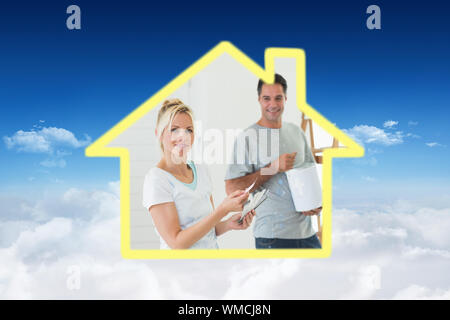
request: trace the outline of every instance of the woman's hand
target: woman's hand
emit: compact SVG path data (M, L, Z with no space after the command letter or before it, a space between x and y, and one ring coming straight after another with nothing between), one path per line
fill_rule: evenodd
M241 223L237 222L241 219L241 214L236 214L232 216L228 219L226 220L227 226L229 230L243 230L248 228L252 222L253 219L255 215L255 210L251 210L245 217Z
M244 191L245 190L236 190L236 191L227 196L219 206L224 212L226 216L229 212L238 212L242 211L243 207L249 196L249 193Z

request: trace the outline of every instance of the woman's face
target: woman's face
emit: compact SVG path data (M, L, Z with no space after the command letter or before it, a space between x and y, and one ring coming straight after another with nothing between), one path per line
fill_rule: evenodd
M166 127L162 135L162 142L165 156L171 156L172 161L178 163L181 161L185 163L187 155L191 148L194 138L193 125L191 117L185 113L177 113L173 119L171 128Z

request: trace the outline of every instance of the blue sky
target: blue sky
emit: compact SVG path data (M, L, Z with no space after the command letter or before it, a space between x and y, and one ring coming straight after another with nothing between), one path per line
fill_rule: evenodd
M64 148L69 155L58 156L47 153L19 152L17 146L9 149L3 137L12 137L19 131L39 130L45 127L63 128L72 133L81 142L87 133L92 142L220 41L229 40L263 66L264 49L271 46L304 48L307 55L307 101L339 127L347 130L364 125L381 129L388 135L398 135L401 142L388 146L382 143L365 143L367 157L358 160L352 159L335 160L335 198L399 196L424 192L429 196L437 193L449 194L449 164L446 160L450 154L448 126L450 89L449 72L450 28L445 22L446 4L429 1L426 6L405 1L377 2L382 11L382 30L370 31L365 27L365 8L372 3L360 2L305 4L300 2L258 3L229 2L225 5L196 2L150 4L144 1L102 2L77 1L82 13L82 30L70 32L65 26L65 8L73 2L63 1L56 5L50 2L41 1L24 5L8 5L2 10L0 22L0 103L3 112L2 116L0 156L1 192L12 193L54 191L72 186L96 188L119 177L118 159L84 158L82 145ZM382 126L388 120L399 122L391 127Z

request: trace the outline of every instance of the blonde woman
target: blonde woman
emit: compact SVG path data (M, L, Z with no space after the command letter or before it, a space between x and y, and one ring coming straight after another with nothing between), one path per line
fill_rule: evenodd
M150 213L159 236L160 236L160 249L178 249L195 248L199 249L212 248L218 248L216 236L221 235L230 230L240 230L248 228L255 214L254 210L247 215L243 222L239 225L240 214L235 214L225 221L221 220L230 212L239 212L248 198L249 194L242 190L238 190L231 194L215 209L212 194L212 184L207 167L187 160L187 156L194 140L194 124L192 110L178 99L171 99L164 102L159 112L155 133L159 141L162 152L162 156L157 165L148 172L145 178L143 192L143 205Z

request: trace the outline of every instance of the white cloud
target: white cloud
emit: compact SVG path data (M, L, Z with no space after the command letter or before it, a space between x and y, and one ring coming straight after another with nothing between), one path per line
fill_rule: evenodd
M377 158L376 158L372 156L367 156L360 158L356 158L352 160L351 159L352 163L359 165L368 166L377 166L378 162Z
M418 125L418 122L416 121L409 121L408 124L410 126L414 126Z
M62 195L47 195L33 203L24 200L20 200L20 212L23 217L27 217L36 221L47 221L54 216L86 220L107 218L114 214L118 214L117 200L118 196L118 183L111 183L108 191L90 191L74 188L67 189ZM5 213L4 218L14 219L18 212L12 210Z
M69 236L72 231L72 220L65 218L56 217L44 224L37 225L33 230L26 230L20 233L20 235L10 248L15 251L18 257L30 259L37 256L49 258L57 252L56 248L65 243L60 240L63 240Z
M66 148L73 149L82 147L87 145L91 142L91 138L85 134L84 140L77 139L73 133L63 128L49 127L43 127L38 130L27 131L19 130L10 137L5 135L3 139L8 149L15 149L19 152L38 153L45 153L52 154L59 148Z
M47 159L41 162L40 161L40 166L41 165L48 168L57 167L62 168L66 167L66 161L63 159Z
M404 201L361 208L333 209L333 233L331 257L324 259L217 260L164 260L160 261L124 260L120 253L119 182L113 182L103 191L91 191L71 188L59 196L48 197L34 202L30 201L0 199L7 215L0 218L0 298L51 299L126 299L130 298L145 299L161 298L192 299L258 299L338 299L355 298L366 299L415 298L448 298L450 290L450 233L450 208L422 206ZM67 284L71 265L80 269L80 290L69 290Z
M429 147L442 147L445 146L441 144L436 142L430 142L428 143L424 143Z
M417 139L419 139L422 137L416 134L411 133L407 133L405 136L405 137L409 137Z
M233 276L230 280L230 286L225 294L224 293L223 299L267 299L273 298L273 290L285 281L288 281L299 269L300 264L298 260L286 259L288 260L272 260L262 265L255 265L245 268L239 265L234 267L232 271Z
M9 221L5 221L0 223L0 248L4 247L8 247L12 245L18 238L22 232L36 228L39 224L36 222L29 220L21 220L17 220Z
M50 142L45 139L46 138L33 131L26 132L19 129L12 137L4 136L3 139L8 149L18 148L16 149L19 151L35 153L49 153L51 150Z
M372 207L359 210L341 209L333 211L333 251L330 258L312 260L304 259L299 261L294 272L285 277L280 272L280 268L274 267L268 273L269 266L256 262L244 268L239 265L234 266L235 271L229 276L231 285L225 297L243 298L312 299L375 299L379 298L388 299L396 297L400 291L414 283L436 290L436 282L443 288L450 289L450 276L446 271L450 266L450 261L446 248L450 247L450 238L447 234L450 222L450 209L421 208L406 206L400 201L389 206ZM419 245L422 250L411 249ZM270 281L278 276L280 281ZM256 288L252 292L251 287Z
M384 152L383 151L382 149L374 148L368 148L367 151L368 154L372 155L376 154L380 154Z
M416 299L417 300L450 300L450 290L443 290L439 288L435 289L429 289L429 288L413 284L413 285L407 287L407 288L403 289L396 294L393 299L406 300Z
M392 120L388 120L384 122L383 127L388 128L392 128L397 125L398 125L399 122L397 121Z
M413 258L427 258L427 256L436 256L448 259L450 259L450 251L446 250L434 249L427 248L413 247L405 247L404 251L402 253L403 256Z
M389 146L403 143L404 134L400 130L393 133L384 131L383 129L378 128L374 126L362 125L357 125L352 128L342 130L357 141L362 144L381 144L379 145Z
M48 168L65 168L67 164L66 160L63 158L73 154L70 150L80 148L86 146L91 142L91 138L86 134L83 140L77 139L73 133L63 128L47 127L43 127L39 125L34 125L35 130L27 131L20 130L11 136L4 136L3 140L8 149L14 149L18 152L47 154L47 158L40 162L40 166ZM44 121L40 119L39 123L44 123Z
M46 219L37 223L33 223L26 227L15 226L18 230L8 237L17 236L7 242L0 241L3 245L0 251L0 298L9 299L89 299L101 298L120 299L161 299L166 297L164 291L159 285L159 281L147 263L123 260L120 253L119 200L115 191L88 191L76 189L71 189L63 194L57 205L53 207L43 201L39 201L29 207L42 209L41 215ZM70 290L67 284L70 275L68 271L72 265L80 269L80 290ZM8 221L3 220L0 226L10 227L15 223L14 216L7 216ZM114 189L118 183L113 183L109 186ZM3 231L0 235L2 241L5 235ZM18 221L19 226L24 221ZM77 208L71 209L75 204Z
M351 290L344 292L340 298L345 299L368 299L372 297L381 287L381 268L377 265L363 265L358 268L355 273L350 275L348 279L352 286Z

